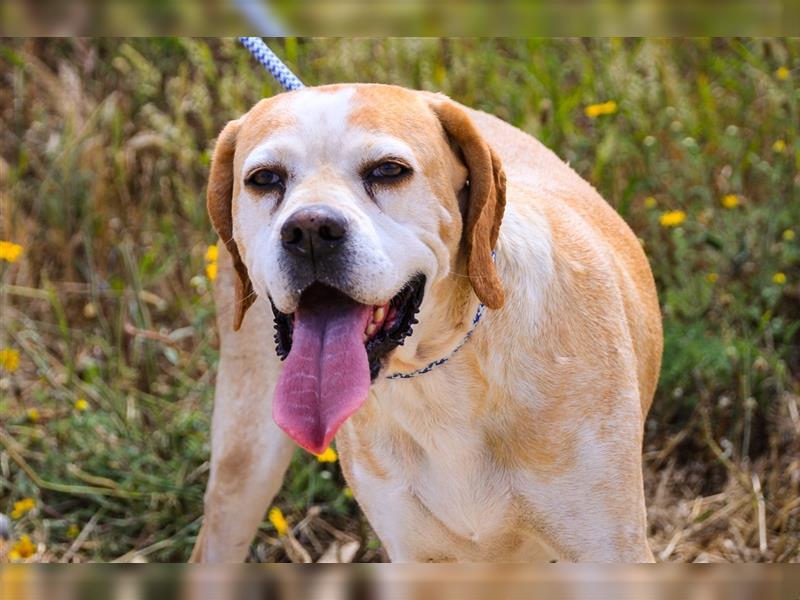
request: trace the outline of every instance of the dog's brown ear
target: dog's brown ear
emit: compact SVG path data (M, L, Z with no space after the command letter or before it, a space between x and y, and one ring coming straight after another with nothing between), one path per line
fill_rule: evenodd
M240 122L236 120L228 123L221 133L216 143L212 160L207 191L207 209L213 225L232 257L234 267L238 275L235 292L234 329L239 330L245 314L256 298L246 267L243 262L233 237L232 208L233 185L234 181L233 162Z
M453 103L446 100L432 102L432 107L450 140L457 146L463 156L468 172L468 203L463 227L462 240L466 254L468 274L473 288L479 299L489 308L498 309L504 304L504 291L493 260L492 253L498 237L506 200L506 183L505 174L499 159L480 134L466 112Z

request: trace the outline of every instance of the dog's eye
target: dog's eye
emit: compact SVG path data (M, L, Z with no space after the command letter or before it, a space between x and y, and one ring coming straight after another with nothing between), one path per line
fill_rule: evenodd
M372 169L369 173L369 179L376 181L397 179L399 177L407 173L410 169L404 165L393 161L387 161Z
M246 181L247 184L259 189L266 190L283 187L283 179L280 174L277 173L268 169L260 169L251 174Z

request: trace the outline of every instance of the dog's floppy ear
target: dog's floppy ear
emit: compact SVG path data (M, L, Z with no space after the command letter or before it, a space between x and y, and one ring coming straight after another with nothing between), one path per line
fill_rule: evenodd
M246 311L256 299L247 269L242 260L233 237L232 208L233 185L234 181L233 162L240 123L237 119L228 123L220 134L215 146L210 172L207 193L207 209L213 225L232 257L234 267L238 275L235 292L234 329L239 330Z
M462 240L466 252L468 275L476 295L488 308L497 309L504 304L504 291L493 260L492 252L497 240L505 206L506 179L500 160L482 137L465 111L448 100L437 100L431 104L451 142L457 146L463 156L468 172L468 203L463 227Z

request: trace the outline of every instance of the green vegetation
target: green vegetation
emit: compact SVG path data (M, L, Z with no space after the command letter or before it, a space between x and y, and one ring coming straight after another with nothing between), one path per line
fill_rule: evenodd
M216 241L205 212L204 191L213 140L226 121L240 115L259 99L279 92L276 83L233 41L167 40L0 41L0 238L23 247L0 246L0 512L13 518L15 545L0 543L0 560L32 554L30 560L186 560L197 532L208 468L209 420L218 350L205 250ZM685 560L797 560L800 537L800 417L800 40L548 41L420 40L358 41L289 39L272 45L309 85L346 81L382 82L441 91L468 105L491 112L540 138L600 190L640 236L653 267L664 313L665 349L661 382L647 428L645 468L653 549L662 558ZM277 501L298 541L279 539L267 516L251 555L262 560L301 559L300 543L315 559L332 539L360 539L359 560L381 560L380 547L347 491L338 467L298 452Z

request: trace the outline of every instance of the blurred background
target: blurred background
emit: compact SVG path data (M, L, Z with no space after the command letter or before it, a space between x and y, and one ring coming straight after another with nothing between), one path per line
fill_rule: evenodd
M794 3L777 0L726 0L673 2L669 0L565 0L557 3L547 0L405 0L401 2L382 0L206 0L191 2L176 0L116 0L104 2L89 0L5 0L0 5L0 35L38 35L147 36L173 34L200 36L254 34L273 37L288 35L327 36L445 35L452 36L679 35L797 35L800 15Z
M148 40L0 40L0 446L0 561L181 561L187 559L199 527L208 468L209 423L218 350L211 290L216 273L215 236L205 212L205 186L213 142L225 122L242 114L259 99L280 92L277 85L235 40L163 39ZM598 188L637 233L653 267L664 317L665 345L660 385L646 427L644 462L651 544L657 559L673 561L800 561L800 73L800 40L480 40L426 39L348 40L287 38L270 45L308 85L353 81L390 83L443 92L465 104L490 112L539 138ZM298 451L274 506L267 512L250 554L255 561L386 560L385 554L347 488L333 450L319 458Z

